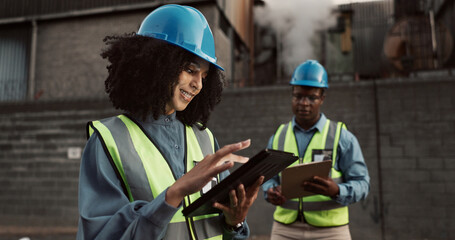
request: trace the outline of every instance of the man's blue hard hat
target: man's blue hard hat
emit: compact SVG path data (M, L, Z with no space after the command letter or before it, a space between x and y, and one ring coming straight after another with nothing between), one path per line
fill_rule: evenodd
M160 39L172 44L176 45L194 54L211 63L218 68L224 71L224 69L216 63L217 59L215 53L215 46L212 32L206 19L200 11L192 7L173 4L168 4L157 8L148 15L143 21L137 33L139 35Z
M328 81L327 72L321 64L315 60L307 60L301 64L296 68L294 72L291 80L289 85L305 86L321 88L328 88Z

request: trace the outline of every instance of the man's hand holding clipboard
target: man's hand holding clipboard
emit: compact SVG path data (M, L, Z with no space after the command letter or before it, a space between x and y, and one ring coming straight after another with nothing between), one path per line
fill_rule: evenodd
M308 181L303 182L302 187L303 185L304 190L306 191L331 197L336 197L339 193L339 188L337 184L331 179L333 178L323 178L318 176L314 176Z

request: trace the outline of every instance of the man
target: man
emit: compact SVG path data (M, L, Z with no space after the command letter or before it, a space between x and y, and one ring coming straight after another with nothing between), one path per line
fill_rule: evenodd
M308 60L297 67L290 82L292 89L292 110L294 115L291 121L281 125L269 141L268 148L277 149L295 153L300 158L294 165L327 158L333 160L329 179L314 176L310 181L302 182L302 187L307 191L316 193L316 195L295 199L286 199L281 193L280 176L275 176L261 186L266 200L276 206L271 240L294 239L351 239L348 224L348 205L356 202L365 198L369 191L369 174L359 144L355 136L347 130L343 123L329 120L320 110L325 98L326 90L328 86L327 74L322 65L313 60Z
M205 17L195 8L171 4L157 8L144 19L138 33L106 37L105 41L108 46L101 55L109 61L108 74L105 84L106 91L115 108L124 110L125 114L87 123L87 132L89 137L82 157L79 186L79 224L77 239L141 239L247 239L250 232L245 220L247 213L257 196L263 177L246 190L242 184L229 192L230 204L214 203L213 207L219 209L222 214L210 214L194 217L185 217L181 211L203 194L201 190L208 190L212 184L225 178L234 161L246 162L246 158L232 154L251 145L249 140L219 148L217 141L206 125L211 112L220 99L223 85L221 67L217 65L213 36Z

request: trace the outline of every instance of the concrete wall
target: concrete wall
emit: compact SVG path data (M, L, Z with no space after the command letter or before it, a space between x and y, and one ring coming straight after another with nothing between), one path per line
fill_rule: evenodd
M140 23L149 12L129 13L113 15L104 15L95 17L75 18L70 18L57 21L52 21L38 22L37 53L35 84L35 95L40 94L42 99L50 100L84 98L91 98L94 96L103 96L104 92L104 81L107 76L107 72L106 68L107 62L100 57L101 49L105 47L103 42L103 38L108 35L128 33L137 31Z
M455 78L437 79L428 77L427 79L393 79L369 82L331 84L322 109L330 119L344 121L360 142L371 176L371 192L367 199L350 207L351 231L354 239L455 239L455 233L455 189L455 154L452 150L455 142ZM40 102L24 104L1 104L0 109L0 235L1 240L27 235L34 239L73 239L77 224L77 190L79 159L72 159L67 153L77 154L77 149L85 145L85 122L111 115L116 113L104 99L80 102ZM266 146L267 140L281 122L288 121L291 116L289 87L275 87L226 90L221 103L212 116L209 126L222 145L248 138L252 138L252 146L240 153L249 157ZM254 238L269 235L272 222L273 207L265 202L260 194L248 217Z

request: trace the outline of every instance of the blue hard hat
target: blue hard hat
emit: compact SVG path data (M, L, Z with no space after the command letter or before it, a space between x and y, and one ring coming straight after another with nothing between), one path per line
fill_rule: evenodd
M151 12L143 21L137 33L139 35L150 37L163 40L178 46L195 54L205 60L211 63L218 68L224 71L224 69L216 63L217 59L215 53L215 46L212 32L206 19L200 11L192 7L173 4L169 4L160 7Z
M291 85L305 86L321 88L328 88L328 81L327 72L321 64L315 60L307 60L298 66L295 70L291 79L290 84Z

